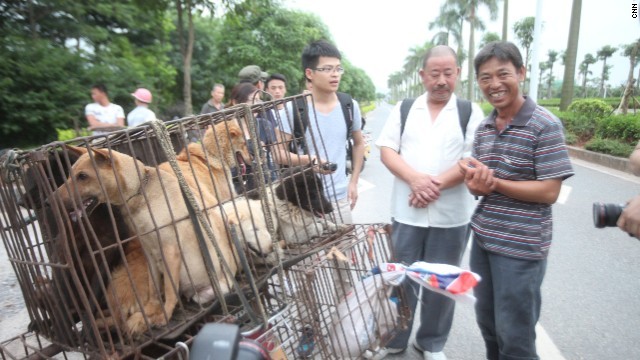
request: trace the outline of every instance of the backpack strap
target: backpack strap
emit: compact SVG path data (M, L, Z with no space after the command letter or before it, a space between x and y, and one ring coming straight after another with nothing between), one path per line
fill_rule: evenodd
M345 121L347 130L347 140L351 138L353 129L353 123L354 109L352 96L346 93L338 92L336 94L340 103Z
M472 110L472 105L470 101L457 98L456 100L457 110L458 108L459 121L463 136L463 139L466 139L466 132L467 126L469 122Z
M415 98L407 98L402 101L402 103L400 108L401 122L401 131L400 135L402 136L405 127L408 114L412 106L415 101Z
M456 101L456 105L458 109L459 122L461 130L463 135L463 139L467 138L466 137L466 132L467 126L469 122L472 110L472 106L470 101L457 98ZM403 134L408 114L416 98L407 98L402 101L400 109L401 119L401 135Z
M295 99L293 113L293 138L290 144L290 151L297 154L298 148L302 148L307 155L308 151L305 142L305 133L309 123L307 97L303 97Z

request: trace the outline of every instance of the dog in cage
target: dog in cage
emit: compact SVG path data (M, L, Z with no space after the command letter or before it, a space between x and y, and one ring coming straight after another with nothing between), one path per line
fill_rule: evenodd
M293 245L300 245L309 243L312 239L344 229L347 225L338 225L325 216L333 212L333 207L325 193L323 179L313 170L313 166L297 166L282 169L280 176L282 180L273 188L267 188L267 200L272 211L276 216L278 230L286 244ZM249 196L255 198L259 197L257 193L253 192Z
M208 213L208 219L223 261L228 265L227 270L223 268L213 244L207 240L207 246L221 292L216 294L209 279L206 265L175 174L160 169L147 166L131 156L107 149L90 149L79 147L67 147L80 156L72 167L69 179L52 194L68 209L77 212L77 207L82 206L88 215L97 204L108 203L120 207L128 227L139 235L141 244L148 259L151 277L157 284L162 280L158 287L162 289L163 305L160 309L162 313L149 313L148 317L161 319L158 325L164 325L172 315L180 294L203 305L230 291L231 278L237 273L237 263L235 249L230 243L226 231L229 222L240 222L235 212L229 212L224 220L215 210ZM271 238L260 238L270 243ZM188 258L188 264L182 261Z
M221 122L206 130L202 140L202 144L194 143L189 143L176 157L177 162L186 180L187 184L203 203L205 207L209 208L230 199L235 195L232 181L231 168L236 167L240 170L239 173L243 174L246 170L246 164L251 162L251 156L243 132L236 119ZM172 173L172 169L170 163L166 162L159 165L159 168Z

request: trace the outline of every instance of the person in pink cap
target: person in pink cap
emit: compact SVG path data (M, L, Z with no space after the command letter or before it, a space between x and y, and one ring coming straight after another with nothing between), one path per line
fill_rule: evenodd
M135 100L136 108L130 112L127 116L127 123L129 127L134 127L151 120L154 120L156 117L154 112L148 108L149 105L152 101L152 96L151 92L147 89L143 88L138 88L135 92L131 94Z

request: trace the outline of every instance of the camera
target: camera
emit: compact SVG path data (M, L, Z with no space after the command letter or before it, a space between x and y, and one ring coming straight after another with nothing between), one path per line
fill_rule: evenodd
M593 217L595 228L613 227L617 226L617 222L621 214L625 207L625 205L623 204L603 203L597 202L593 204Z
M335 163L330 162L326 162L321 165L321 168L326 171L335 171L337 168L337 164Z
M243 338L237 325L221 323L209 323L202 328L194 339L189 358L191 360L204 360L208 359L225 360L265 360L270 359L268 352L261 344L254 340Z

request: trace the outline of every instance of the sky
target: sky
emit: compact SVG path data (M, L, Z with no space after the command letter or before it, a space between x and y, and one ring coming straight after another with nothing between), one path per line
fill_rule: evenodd
M285 6L313 13L319 16L328 27L338 48L351 63L367 72L379 92L387 92L387 80L390 74L401 70L410 49L431 40L437 30L430 31L427 26L439 15L439 9L444 0L396 0L388 3L347 0L285 0ZM632 18L632 4L640 4L638 0L583 0L576 70L587 52L595 56L598 49L606 45L617 47L631 43L640 37L640 18ZM539 61L546 61L548 50L564 51L567 46L572 0L542 0L542 29ZM514 23L528 16L536 16L536 0L509 0L509 32L507 40L515 42L519 46L512 30ZM613 65L608 83L615 87L626 82L630 61L618 51L606 62ZM502 1L499 1L499 15L496 21L490 21L486 10L479 13L485 19L486 30L502 35ZM564 68L559 61L554 66L554 77L562 80ZM593 72L592 76L600 76L602 69L602 60L589 67ZM465 48L468 43L469 28L465 26L463 33ZM476 45L481 41L482 32L476 31ZM466 62L462 67L462 77L466 79Z

